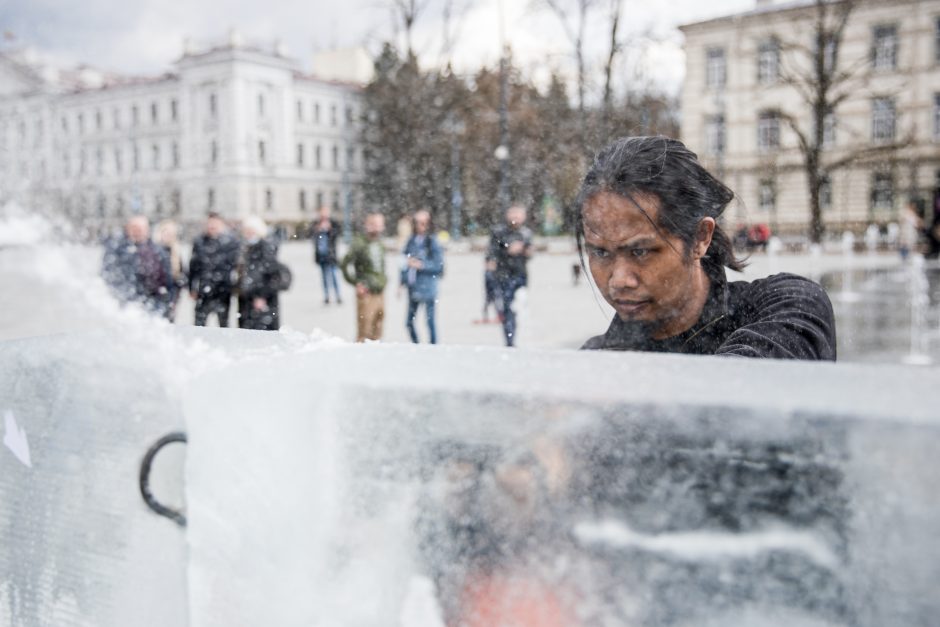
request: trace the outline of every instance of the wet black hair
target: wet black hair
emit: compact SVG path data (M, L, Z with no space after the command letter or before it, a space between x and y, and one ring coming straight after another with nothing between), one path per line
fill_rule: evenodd
M597 154L591 167L584 179L575 204L575 230L578 250L583 262L583 244L584 234L583 209L586 202L599 193L610 192L631 200L636 205L635 195L652 194L660 201L658 219L653 225L681 239L685 247L684 254L688 254L695 242L700 220L706 217L714 218L716 223L709 248L702 260L703 266L711 277L726 267L739 271L744 268L745 262L735 256L731 239L718 223L719 218L734 197L734 193L701 165L696 154L678 140L662 136L620 137Z

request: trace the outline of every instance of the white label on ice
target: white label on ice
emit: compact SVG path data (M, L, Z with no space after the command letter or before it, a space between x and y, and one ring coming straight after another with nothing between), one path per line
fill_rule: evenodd
M3 442L6 447L27 467L31 467L31 461L27 439L25 431L18 426L11 410L6 410L4 415L5 431Z

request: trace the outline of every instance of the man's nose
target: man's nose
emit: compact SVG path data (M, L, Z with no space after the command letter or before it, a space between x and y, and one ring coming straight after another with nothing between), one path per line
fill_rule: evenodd
M635 267L629 260L621 256L617 256L614 261L609 283L609 288L613 291L631 290L639 287L639 282Z

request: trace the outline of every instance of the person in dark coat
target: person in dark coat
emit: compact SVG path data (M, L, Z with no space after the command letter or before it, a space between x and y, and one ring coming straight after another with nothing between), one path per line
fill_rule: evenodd
M404 248L405 263L401 273L400 285L408 290L408 308L406 316L406 325L413 343L418 343L418 337L415 326L415 319L419 305L425 305L430 344L437 344L435 317L435 307L438 291L438 280L443 270L443 253L440 245L431 231L431 219L428 211L420 210L414 214L412 232Z
M506 209L506 222L493 229L486 257L486 270L492 272L495 287L497 310L503 326L506 346L515 346L517 322L513 304L517 291L527 286L527 263L532 253L532 231L525 226L526 210L522 205L515 204Z
M121 304L138 303L150 312L163 316L167 316L170 294L173 284L169 257L164 249L150 240L150 227L147 218L143 216L134 216L127 221L124 235L106 245L102 265L102 276L112 292Z
M239 242L228 231L225 223L217 213L210 213L206 221L205 232L194 241L189 270L189 289L191 297L195 300L195 326L205 326L210 316L216 314L220 327L228 327L230 306L235 279L235 273L239 255Z
M320 268L323 286L324 304L330 304L330 286L332 286L337 304L342 304L337 275L337 242L341 234L341 229L339 223L331 217L331 210L329 206L324 206L319 209L319 219L311 226L311 238L313 242L315 262Z
M278 303L278 289L280 281L280 274L275 245L265 238L267 229L263 220L256 216L252 216L244 220L242 231L244 241L239 266L239 328L258 330L278 330L280 325L280 315Z
M751 282L727 282L724 269L743 270L743 263L735 257L731 240L716 222L735 195L700 165L695 154L677 140L661 137L630 137L617 140L598 154L582 185L576 205L576 231L579 251L587 256L589 268L600 292L617 313L606 333L586 341L584 349L627 350L818 360L836 360L836 333L832 305L822 287L808 279L790 274L779 274Z

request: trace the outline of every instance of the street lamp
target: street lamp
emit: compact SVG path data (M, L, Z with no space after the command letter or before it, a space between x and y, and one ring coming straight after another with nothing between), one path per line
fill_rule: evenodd
M459 139L465 132L465 124L451 113L448 117L447 127L451 134L451 207L450 234L452 239L459 240L461 235L461 214L463 199L461 189L460 160L460 143Z

